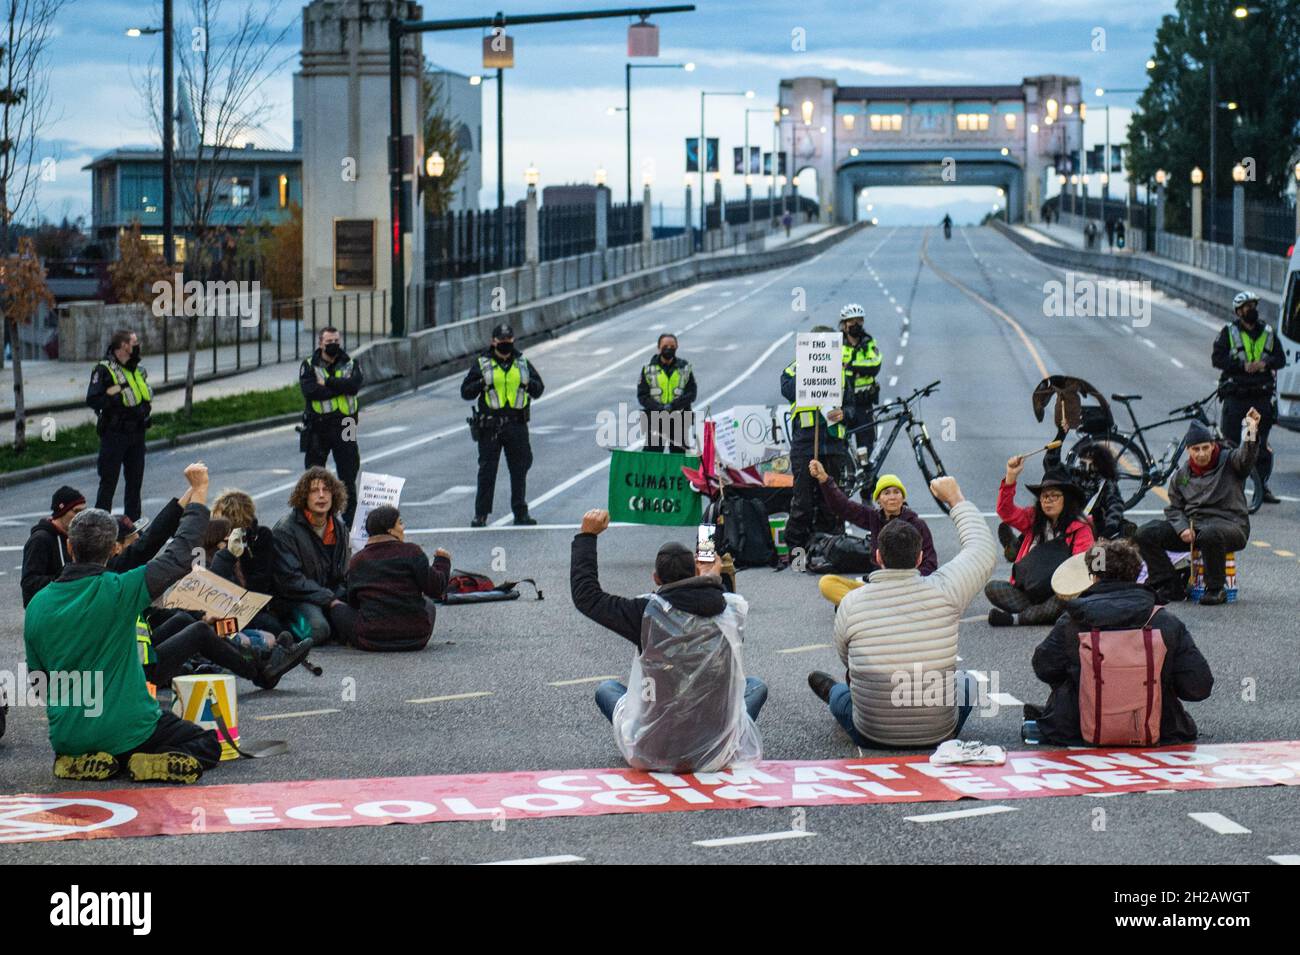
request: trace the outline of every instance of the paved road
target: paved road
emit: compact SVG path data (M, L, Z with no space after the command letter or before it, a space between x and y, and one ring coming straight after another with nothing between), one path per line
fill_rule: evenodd
M1208 356L1216 321L1157 294L1149 326L1134 328L1128 320L1044 317L1044 282L1063 278L988 229L957 230L951 242L922 229L868 230L794 268L703 284L528 349L549 386L533 417L535 458L528 491L540 528L469 530L475 466L456 378L364 410L364 466L408 477L402 509L416 541L452 550L456 567L488 569L496 557L507 575L536 576L547 599L443 610L429 651L400 659L335 649L318 652L324 678L295 673L271 694L240 685L245 736L290 738L290 755L223 766L204 782L228 783L619 765L618 752L590 697L594 678L627 673L628 644L577 615L567 595L568 544L582 511L604 503L608 453L595 445L598 414L634 404L635 375L659 331L674 330L700 378L700 406L779 402L778 375L793 354L793 333L835 319L841 303L860 300L885 356L885 396L942 379L942 389L921 409L946 464L981 510L991 512L1004 459L1051 436L1031 415L1028 394L1045 369L1081 375L1106 389L1141 392L1145 418L1204 395L1211 387ZM1268 856L1300 853L1293 789L1276 787L1216 792L1017 800L1012 812L921 825L903 817L953 806L812 807L806 811L811 838L703 848L695 840L788 830L791 809L762 809L512 822L498 832L487 822L5 846L0 858L28 861L167 862L205 860L477 862L570 854L598 862L924 862L1265 863ZM1258 515L1253 545L1241 559L1241 603L1233 608L1178 607L1215 671L1215 694L1192 709L1206 743L1300 738L1300 675L1293 646L1300 526L1297 436L1279 432L1276 490L1292 499ZM832 613L810 577L760 569L741 572L740 588L752 597L745 665L772 687L760 723L769 759L815 759L859 756L805 684L808 670L838 665L829 643ZM214 487L239 486L254 492L268 522L277 519L298 466L293 431L282 429L150 458L146 511L180 489L183 464L200 454L214 470ZM1044 629L993 629L974 618L963 625L961 655L1018 701L1044 699L1028 661ZM30 710L14 710L0 750L0 791L56 792L44 724ZM647 590L654 548L666 537L691 533L618 526L600 539L605 588L629 594ZM52 491L46 483L4 491L0 519L0 603L17 609L19 547ZM930 519L942 560L954 552L955 536L899 445L890 460ZM972 718L968 735L1019 749L1019 707L1007 705L996 716ZM0 622L0 668L13 669L21 658L21 612ZM1249 835L1221 835L1187 817L1189 812L1220 812L1251 830ZM324 709L337 712L262 722L257 717ZM405 700L472 693L487 695L423 704ZM89 470L65 479L93 494ZM1108 812L1105 832L1092 828L1098 805ZM344 702L341 687L355 679L356 700ZM495 517L505 512L504 466ZM988 609L981 596L968 611L976 619ZM1243 700L1243 681L1255 681L1254 700ZM1139 508L1152 513L1162 503L1150 495ZM808 310L792 309L802 288Z

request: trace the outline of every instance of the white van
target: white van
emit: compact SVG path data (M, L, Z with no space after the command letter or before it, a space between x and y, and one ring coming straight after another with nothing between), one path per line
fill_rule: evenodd
M1300 243L1292 246L1288 268L1283 288L1281 306L1277 328L1279 341L1284 350L1287 363L1278 373L1278 424L1291 430L1300 431Z

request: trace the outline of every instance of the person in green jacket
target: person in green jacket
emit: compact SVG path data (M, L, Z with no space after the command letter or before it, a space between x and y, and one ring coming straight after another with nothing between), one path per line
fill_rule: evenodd
M26 609L24 628L27 668L45 689L51 746L55 752L54 775L61 779L106 780L125 767L132 780L192 783L220 761L221 748L216 733L162 711L149 691L136 646L136 620L145 609L173 583L190 573L192 551L201 545L208 522L208 468L199 462L184 470L191 492L173 540L149 562L119 575L105 569L118 535L117 521L105 511L91 508L81 512L69 527L69 549L74 559L63 568L58 578L36 594Z

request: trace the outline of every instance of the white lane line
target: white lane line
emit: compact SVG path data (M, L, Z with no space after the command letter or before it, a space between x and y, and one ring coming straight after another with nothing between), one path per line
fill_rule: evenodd
M1268 860L1280 865L1300 865L1300 855L1273 855L1267 857Z
M890 377L889 383L889 387L895 387L899 377L895 375Z
M604 347L598 348L589 353L593 356L599 356L607 354L613 351L613 347Z
M783 654L797 653L806 652L819 649L830 648L831 644L827 643L820 643L816 644L803 645L795 647L780 649L775 652Z
M997 805L992 805L963 810L952 811L904 817L908 821L923 823L935 822L1016 811L1016 807Z
M897 313L902 314L903 312L903 308L902 310L901 306L895 306Z
M620 678L616 675L612 676L607 675L573 679L551 682L547 685L554 687L560 687L583 684L585 683L602 682L609 680L616 680Z
M406 502L403 506L411 507L422 506L430 506L449 502L457 497L475 492L475 486L461 485L453 485L436 495L425 500Z
M1251 830L1217 812L1193 812L1186 814L1193 820L1204 825L1219 834L1250 834Z
M453 694L424 698L409 699L404 702L414 704L422 704L435 702L450 701L482 697L492 695L491 691L478 691L458 694Z
M1170 359L1172 364L1181 369L1185 367L1183 363L1176 358L1172 357Z
M1146 345L1151 348L1155 349L1157 347L1155 342L1143 336L1139 336L1141 341Z
M1127 334L1134 335L1136 334L1130 326L1126 325L1120 325L1121 330Z
M896 357L896 366L901 365L903 362L903 357L904 356L900 355Z
M909 334L905 331L900 338L900 347L906 347L908 343Z
M791 330L769 346L746 370L717 392L696 403L706 407L748 379L771 355L795 334ZM530 511L560 494L599 471L609 467L611 458L607 456L533 500L528 502ZM502 526L508 521L514 519L509 514L490 524L494 528ZM627 450L635 450L645 444L644 438L630 446Z
M800 830L788 830L777 832L731 837L694 841L694 845L705 847L718 847L810 837L815 836L816 833Z
M688 311L699 311L703 310L705 306L701 304L696 304L698 305L693 305L689 307Z
M26 545L6 545L4 546L0 546L0 551L8 552L15 551L23 550Z
M1023 702L1012 695L1008 693L1000 693L989 693L989 699L999 706L1005 706L1010 707L1019 706L1023 706Z
M372 438L384 436L404 432L408 430L408 426L398 425L386 427L366 436Z
M290 718L294 718L323 715L340 712L338 708L327 708L321 709L284 713L260 715L252 718L259 721L266 721Z
M557 855L481 863L479 865L547 865L580 862L585 861L584 857L573 855Z

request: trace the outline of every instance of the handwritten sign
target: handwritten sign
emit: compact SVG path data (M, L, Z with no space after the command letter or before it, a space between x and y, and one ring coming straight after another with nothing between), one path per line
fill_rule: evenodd
M796 406L828 409L840 407L842 403L842 385L843 373L842 334L837 333L799 333L796 342Z
M155 606L166 609L182 609L209 613L218 618L237 617L241 629L247 626L252 619L271 600L270 596L246 590L206 569L196 567L185 577L178 581L153 602Z
M383 505L397 506L406 478L367 472L362 472L358 481L358 504L351 535L352 548L354 552L363 548L369 536L365 529L366 518L371 511Z

